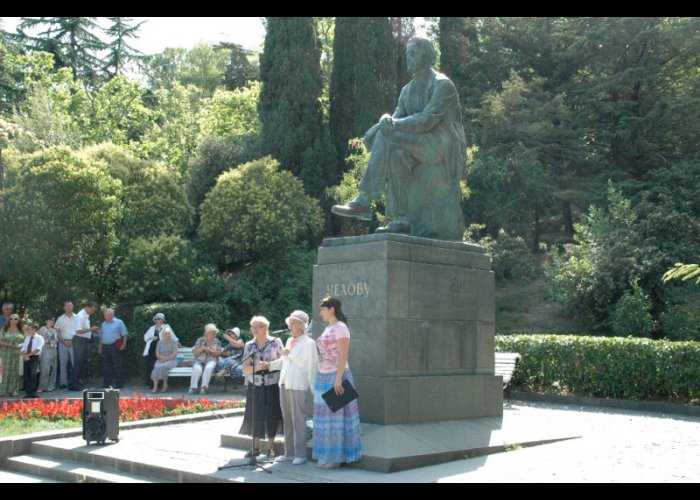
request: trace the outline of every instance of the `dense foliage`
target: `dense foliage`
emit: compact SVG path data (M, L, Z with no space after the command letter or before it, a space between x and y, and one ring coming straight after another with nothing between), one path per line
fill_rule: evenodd
M0 294L30 316L58 311L64 297L129 307L151 300L205 300L229 305L238 316L262 311L279 321L290 307L308 307L312 254L320 235L362 234L385 222L381 200L375 204L377 219L369 224L330 217L328 204L351 199L368 157L353 141L384 112L392 112L399 88L408 80L403 49L414 32L412 18L266 18L267 35L262 55L228 42L166 49L146 58L133 49L140 27L130 18L42 18L23 18L16 33L0 31ZM698 339L697 257L700 253L700 72L700 18L682 17L524 17L427 17L442 69L457 84L468 141L468 181L462 206L468 223L483 228L468 237L487 246L497 277L504 283L537 275L537 261L552 262L545 271L551 294L592 331L683 339ZM689 278L663 281L664 274L682 261L690 265L672 272Z
M303 241L315 241L322 229L322 216L317 200L305 194L301 182L290 173L279 169L279 164L269 156L238 167L223 174L218 179L216 185L207 196L201 207L201 221L198 234L202 243L210 251L209 256L223 267L264 259L273 260L285 254L287 250Z

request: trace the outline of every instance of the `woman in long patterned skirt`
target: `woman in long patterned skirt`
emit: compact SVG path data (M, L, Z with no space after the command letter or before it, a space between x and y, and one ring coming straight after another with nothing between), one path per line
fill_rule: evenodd
M335 412L332 412L321 396L325 392L333 388L338 395L344 393L343 380L348 380L354 387L354 381L347 362L349 352L350 334L345 316L342 312L340 299L327 296L321 303L321 318L329 325L316 341L319 349L319 367L314 390L313 433L313 458L318 460L317 468L335 468L341 464L359 460L362 456L362 448L359 413L357 399Z

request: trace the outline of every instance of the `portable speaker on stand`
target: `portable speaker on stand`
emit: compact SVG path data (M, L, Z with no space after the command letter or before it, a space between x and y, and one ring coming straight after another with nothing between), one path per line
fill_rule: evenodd
M83 439L85 439L88 445L92 442L97 442L103 445L107 439L118 442L119 424L119 390L115 389L85 389L83 393Z

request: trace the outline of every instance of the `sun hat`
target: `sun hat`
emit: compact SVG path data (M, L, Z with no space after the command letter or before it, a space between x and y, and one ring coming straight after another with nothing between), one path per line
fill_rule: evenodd
M238 327L235 327L227 329L225 333L232 332L239 338L240 338L241 332L239 328Z
M290 320L293 319L300 321L303 325L304 330L308 327L309 318L308 314L303 311L299 310L294 310L285 320L286 325L291 328L290 324Z

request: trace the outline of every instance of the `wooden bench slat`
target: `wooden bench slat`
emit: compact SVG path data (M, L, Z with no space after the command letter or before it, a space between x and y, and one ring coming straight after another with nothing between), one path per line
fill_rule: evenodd
M503 382L503 388L507 395L510 390L506 390L509 386L518 363L521 357L519 353L505 353L495 352L495 367L494 371L495 375L499 375L502 376Z

